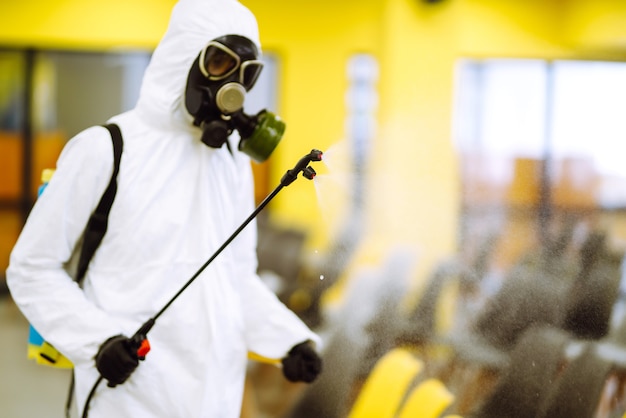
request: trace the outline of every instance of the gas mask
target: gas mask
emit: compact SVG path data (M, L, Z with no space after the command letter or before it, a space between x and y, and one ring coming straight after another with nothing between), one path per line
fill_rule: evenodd
M260 163L268 158L283 136L285 124L278 116L264 109L255 115L244 114L243 107L246 93L253 87L258 78L263 67L256 45L250 39L237 35L225 35L210 42L200 53L194 62L188 76L185 95L185 104L187 111L194 117L193 124L202 128L202 142L211 147L221 148L235 129L239 132L241 139L238 149Z

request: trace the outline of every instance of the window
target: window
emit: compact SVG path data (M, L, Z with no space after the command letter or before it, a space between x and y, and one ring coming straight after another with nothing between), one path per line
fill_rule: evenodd
M626 140L626 119L622 116L626 105L626 63L579 61L557 61L496 59L491 60L465 60L460 63L455 139L458 150L467 157L490 162L483 167L483 180L506 188L514 183L522 161L546 162L549 169L541 172L541 164L535 164L536 174L549 183L557 204L575 203L576 199L571 196L569 202L561 188L569 187L570 194L587 194L594 205L605 208L626 208L626 165L622 161L621 151ZM500 197L506 200L506 193L500 193Z

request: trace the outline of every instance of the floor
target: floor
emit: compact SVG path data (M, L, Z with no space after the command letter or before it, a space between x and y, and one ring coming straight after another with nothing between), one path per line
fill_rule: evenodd
M10 418L65 418L65 405L70 379L70 371L55 369L45 366L38 365L27 359L26 353L28 333L28 323L17 308L9 296L0 295L0 416Z

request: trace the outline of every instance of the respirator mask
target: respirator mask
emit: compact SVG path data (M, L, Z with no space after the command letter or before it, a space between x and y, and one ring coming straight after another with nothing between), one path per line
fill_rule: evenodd
M258 59L259 53L255 44L247 38L239 35L226 35L213 40L202 50L194 62L188 76L185 94L185 104L187 111L194 117L193 124L202 128L202 142L211 147L221 148L232 132L237 129L241 138L238 149L258 162L266 161L282 137L285 129L285 123L276 115L264 109L255 115L244 114L243 107L246 93L253 87L258 78L264 64Z

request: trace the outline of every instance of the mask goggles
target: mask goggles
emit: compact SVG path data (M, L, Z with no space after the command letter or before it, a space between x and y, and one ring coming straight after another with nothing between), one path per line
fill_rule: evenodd
M226 79L237 71L239 71L237 80L248 91L254 86L260 74L263 67L262 61L258 60L247 60L242 62L240 57L236 53L226 46L218 42L212 41L201 51L199 62L200 70L205 77L210 80L215 81Z

